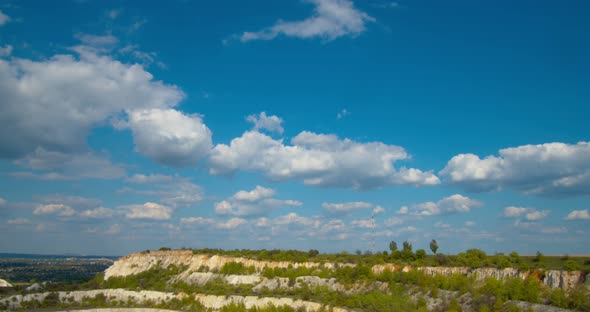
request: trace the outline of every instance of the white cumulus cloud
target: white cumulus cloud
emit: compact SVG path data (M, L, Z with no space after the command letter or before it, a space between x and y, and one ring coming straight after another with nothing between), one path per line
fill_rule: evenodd
M300 21L295 21L289 22L283 21L279 21L274 25L256 32L244 32L240 37L240 41L245 42L255 40L270 40L275 38L280 35L305 39L317 37L327 40L332 40L347 35L354 36L358 35L366 30L366 23L375 21L376 20L363 12L355 8L353 2L349 0L306 0L316 6L312 16Z
M167 182L171 181L175 178L173 176L157 174L151 174L147 175L143 174L135 174L132 176L127 178L126 181L131 183L140 184L147 184L152 183Z
M585 210L576 210L572 211L566 216L565 220L571 221L572 220L590 220L590 214L588 209L583 209Z
M46 205L40 205L35 208L33 212L34 215L57 215L63 217L70 217L75 215L76 211L72 208L69 206L61 204L48 204Z
M151 202L147 202L141 205L129 205L120 207L126 210L125 218L132 219L139 219L162 220L170 220L172 213L172 209L166 206Z
M368 189L391 185L414 185L418 186L439 184L439 179L431 172L426 172L416 169L403 167L396 169L393 164L397 161L411 158L402 147L377 142L361 143L346 139L341 140L335 135L316 134L311 132L302 132L291 140L292 145L285 145L282 140L276 140L257 131L247 131L242 136L232 140L229 145L219 144L213 148L210 158L210 173L215 174L231 174L237 171L259 171L272 180L302 180L307 185L359 189Z
M225 200L222 201L215 204L215 213L222 215L231 215L248 217L251 216L258 216L267 214L278 208L285 207L291 207L302 206L301 202L294 200L282 200L273 198L275 191L271 189L258 186L256 188L250 191L240 191Z
M331 214L344 214L359 210L367 209L372 207L372 204L364 202L348 202L344 203L323 203L321 207Z
M415 205L408 208L408 210L412 212L412 214L422 216L430 216L454 213L461 212L469 212L473 209L481 206L482 203L459 194L455 194L444 198L436 202L426 202Z
M535 221L540 220L546 218L550 214L550 210L544 210L540 211L533 208L523 207L510 206L504 208L503 212L503 216L507 218L518 218L522 216L529 221Z
M545 218L549 215L550 211L546 210L542 211L533 211L526 214L525 217L527 220L532 221L540 220Z
M186 115L179 111L172 109L157 109L131 110L128 115L128 126L131 128L136 149L139 153L163 164L175 167L179 167L196 166L199 160L207 156L212 146L211 132L207 126L202 122L202 118L197 115Z
M97 219L104 219L111 218L118 213L114 210L109 208L102 207L98 207L98 208L87 210L80 212L80 217L84 218Z
M452 158L440 173L448 182L472 191L488 191L510 189L526 194L561 197L583 195L590 194L590 142L580 142L576 144L556 143L550 143L535 145L526 145L499 150L499 156L490 155L482 159L478 156L473 154L460 154Z
M254 130L259 130L263 129L272 132L276 132L280 134L284 132L282 125L283 120L279 117L275 115L267 116L266 112L262 112L258 115L251 115L247 116L246 120L254 124Z
M533 210L532 208L509 206L510 207L505 207L503 211L503 216L508 218L512 218L519 217L524 214L528 212Z
M104 123L114 115L137 109L158 108L168 108L177 105L186 95L177 87L154 80L152 75L140 65L122 63L108 56L100 55L82 47L77 47L78 55L62 54L40 60L33 60L14 58L8 61L0 59L0 120L4 130L0 133L0 157L21 157L40 148L46 151L58 151L64 153L73 151L80 152L87 150L86 139L91 128Z

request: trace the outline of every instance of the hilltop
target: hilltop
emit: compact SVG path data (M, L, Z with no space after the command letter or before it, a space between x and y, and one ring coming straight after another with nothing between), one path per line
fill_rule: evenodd
M590 275L583 271L571 271L534 268L524 270L519 268L418 266L377 261L375 255L339 255L323 255L315 252L307 253L292 251L245 251L242 257L231 256L239 252L216 252L212 250L173 250L164 249L131 254L119 259L89 282L73 285L50 285L39 292L5 298L0 303L9 309L57 306L72 308L99 307L148 307L165 309L198 311L213 310L240 311L255 308L264 310L281 305L283 310L319 311L326 308L335 311L566 311L590 311ZM284 259L290 255L300 261L268 260L263 258Z

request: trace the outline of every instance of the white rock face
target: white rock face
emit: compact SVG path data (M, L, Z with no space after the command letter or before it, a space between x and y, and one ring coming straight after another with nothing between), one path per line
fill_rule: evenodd
M7 288L14 287L11 284L6 281L2 279L0 279L0 288Z
M326 287L331 291L333 291L348 294L348 295L353 294L366 293L374 290L378 290L386 293L389 292L389 287L388 283L378 282L358 282L348 286L338 283L335 278L321 278L317 276L299 276L295 280L292 284L288 278L280 278L280 277L269 279L265 279L253 288L253 292L260 293L265 289L272 291L280 289L285 290L292 290L304 287L305 284L311 289L318 287Z
M238 304L243 304L248 308L256 307L261 308L269 305L280 306L287 305L297 310L301 309L308 312L315 312L321 310L324 305L318 303L287 298L272 298L252 296L221 296L197 294L194 298L207 308L216 310L233 303ZM66 292L58 292L59 300L67 302L82 302L84 298L92 298L99 294L103 295L110 301L114 300L126 302L132 302L140 303L148 301L159 303L176 298L180 300L187 295L152 291L141 291L137 292L120 289L105 289L103 290L78 291ZM20 295L10 297L0 300L0 304L7 304L10 309L17 309L22 302L35 300L42 301L51 293L47 293L29 294L24 296ZM335 307L327 307L336 312L347 312L347 309ZM126 309L100 309L95 311L130 311ZM152 309L148 310L144 311L158 311Z
M189 271L185 271L170 280L170 283L181 281L185 282L190 285L197 285L202 286L213 280L217 279L221 279L228 284L233 285L252 285L256 284L260 282L262 278L258 275L225 275L208 272L196 272L192 273Z
M413 269L420 270L429 275L440 275L447 276L457 274L473 276L478 280L484 280L490 278L502 279L513 278L518 278L525 279L530 276L539 280L542 284L552 288L557 288L568 289L580 283L590 285L590 275L580 271L544 270L519 271L518 269L512 268L499 269L495 268L481 268L473 269L465 267L422 267L412 268L408 266L402 267L394 265L384 264L386 265L375 265L372 269L374 273L380 273L387 270L392 271L397 271L401 270L406 272Z
M233 285L247 284L252 285L263 283L270 289L274 287L283 288L281 280L271 281L265 281L257 275L231 275L225 276L213 273L204 273L198 272L204 269L210 272L219 272L226 263L233 262L240 263L246 267L253 267L256 273L260 273L266 268L321 268L334 269L339 266L353 267L355 264L343 264L308 262L265 261L242 258L194 254L189 250L178 250L176 251L152 251L148 253L139 253L131 254L120 259L105 271L105 279L115 276L126 276L140 273L159 265L164 268L172 265L180 267L188 267L174 281L182 280L190 284L204 285L209 281L216 278L221 278ZM536 278L543 284L550 287L568 289L580 283L590 284L590 275L580 271L540 270L522 271L512 268L501 269L493 268L483 268L473 269L465 267L423 267L399 266L391 264L374 265L371 270L377 274L386 270L407 272L415 269L420 270L430 275L445 275L460 274L470 276L474 276L479 280L493 277L498 279L517 278L525 279L529 276Z
M214 255L212 256L208 255L194 254L189 250L175 250L173 251L152 251L148 253L137 253L128 255L118 260L110 267L105 272L105 279L115 276L126 276L136 274L150 269L158 264L163 267L173 266L188 266L187 270L193 272L201 271L199 269L205 268L209 271L218 272L226 263L233 262L240 263L246 267L254 267L256 272L261 272L266 268L286 268L290 267L297 268L303 267L308 268L315 268L324 267L330 269L336 268L337 264L332 263L302 262L301 263L284 261L267 261L255 260L238 257L229 257ZM352 264L338 264L340 266L355 266Z

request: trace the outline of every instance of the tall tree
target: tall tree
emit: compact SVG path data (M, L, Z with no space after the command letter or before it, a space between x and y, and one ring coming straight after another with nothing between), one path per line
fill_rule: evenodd
M437 254L437 251L439 248L437 241L435 239L432 239L431 243L430 241L430 248L433 253L433 254Z
M396 242L395 241L391 241L389 244L389 248L393 254L397 249L398 247Z

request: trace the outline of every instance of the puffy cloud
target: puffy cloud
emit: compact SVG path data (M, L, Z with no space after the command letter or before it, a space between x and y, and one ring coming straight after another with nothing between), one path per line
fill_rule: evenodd
M104 219L111 218L118 213L114 210L109 208L101 207L97 208L80 212L80 217L84 218L97 219Z
M140 65L125 64L106 56L101 55L87 46L79 46L73 49L79 55L58 55L39 61L15 58L8 61L0 60L0 121L4 129L0 135L0 157L21 157L40 148L46 151L58 151L64 153L72 151L80 152L86 149L86 137L92 127L102 124L114 115L133 110L153 108L168 108L176 105L186 96L178 87L153 80L153 76Z
M275 194L274 190L260 186L256 186L255 190L247 191L239 191L232 196L222 201L215 204L215 213L222 215L228 215L243 216L247 217L252 216L258 216L270 213L273 210L282 207L302 206L301 202L293 200L281 200L272 198Z
M126 179L127 182L138 184L145 184L152 183L167 182L171 181L175 178L173 177L168 175L152 174L148 175L140 174L136 174Z
M376 206L375 207L372 212L375 215L380 214L385 212L385 209L382 207L378 205Z
M225 222L217 223L216 226L219 229L234 229L243 224L247 223L247 220L239 218L233 218Z
M289 214L277 217L272 221L272 225L288 225L295 224L305 226L309 226L317 228L321 225L321 221L312 218L300 216L295 213L289 213Z
M180 221L181 225L186 226L192 227L196 225L211 230L215 229L220 230L232 230L240 226L248 223L248 221L244 219L240 218L232 218L226 221L215 220L211 218L195 217L190 217L188 218L182 218Z
M6 45L3 47L0 46L0 57L6 56L10 56L11 55L13 50L13 46L11 45Z
M174 109L155 109L129 110L127 125L131 128L136 149L139 153L163 164L175 167L179 167L196 166L197 162L208 154L212 146L211 132L207 126L202 122L202 118L198 115L186 115Z
M444 198L436 202L426 202L418 204L407 209L414 212L411 214L422 216L430 216L437 215L454 213L459 212L469 212L473 209L481 206L483 204L480 202L461 195L457 194Z
M291 140L292 145L286 145L280 140L275 140L269 136L255 131L244 132L241 137L233 139L229 145L221 144L216 145L211 153L210 162L210 173L215 174L231 174L237 171L259 171L272 180L278 180L301 179L307 185L359 189L368 189L390 185L414 185L418 186L439 184L439 179L430 172L424 172L417 169L403 167L398 170L394 167L394 163L399 160L404 160L410 157L402 147L384 144L380 142L360 143L348 139L340 140L336 135L323 135L304 131Z
M405 215L409 213L409 207L405 206L402 206L396 213L396 214Z
M367 228L371 229L376 227L376 225L372 219L361 219L357 220L354 220L350 223L353 225L360 228Z
M533 208L521 207L510 206L504 208L503 212L503 216L507 218L518 218L524 216L526 220L533 221L540 220L545 218L549 215L550 211L546 210L540 211Z
M349 202L345 203L323 203L321 207L331 214L344 214L352 212L358 210L367 209L372 207L372 204L364 202Z
M40 205L35 208L33 212L34 215L57 215L61 217L70 217L75 215L77 213L74 209L69 206L61 204L48 204L46 205Z
M546 210L542 211L532 211L526 214L525 217L527 220L532 221L540 220L545 218L549 215L550 211Z
M5 199L1 198L0 199L0 206L5 205L7 202Z
M49 195L39 196L38 199L46 203L55 204L57 203L76 208L80 209L93 208L97 207L101 204L100 200L92 198L88 198L74 195L53 194Z
M473 227L477 224L473 221L466 221L464 224L465 227Z
M11 19L8 15L4 14L0 9L0 26L2 26L9 22Z
M524 214L532 210L531 208L508 206L510 207L505 207L503 211L503 216L509 218L514 218L519 217Z
M170 220L172 213L172 209L169 207L155 203L147 202L142 205L129 205L120 207L126 210L126 218L131 219L140 219L163 220Z
M312 16L304 20L291 22L279 21L275 25L256 32L245 32L239 37L242 42L254 40L270 40L282 35L304 39L318 37L328 40L332 40L342 36L350 35L355 36L365 31L367 22L372 22L376 20L363 12L356 9L353 2L349 0L306 0L316 6Z
M588 209L584 209L586 210L575 210L571 212L566 216L565 220L571 221L572 220L590 220L590 214Z
M190 217L188 218L181 218L180 223L184 225L190 224L203 225L207 225L214 224L215 222L213 219L200 217Z
M276 132L281 134L285 131L281 125L283 121L281 118L275 115L267 116L266 112L262 112L258 115L251 115L247 116L246 120L254 124L254 130L259 130L263 129L272 132Z
M483 159L473 154L460 154L452 158L440 173L451 183L472 191L486 191L510 189L526 194L545 196L573 196L590 194L590 142L580 142L576 144L550 143L535 145L526 145L499 150L499 156L488 156Z
M17 166L23 167L28 169L35 170L35 172L28 171L14 172L9 174L14 177L44 180L65 180L88 179L114 179L119 178L125 175L125 171L122 165L114 164L107 158L95 154L91 152L81 153L66 153L54 151L49 151L38 147L35 151L22 158L14 161ZM0 133L0 141L2 140Z

